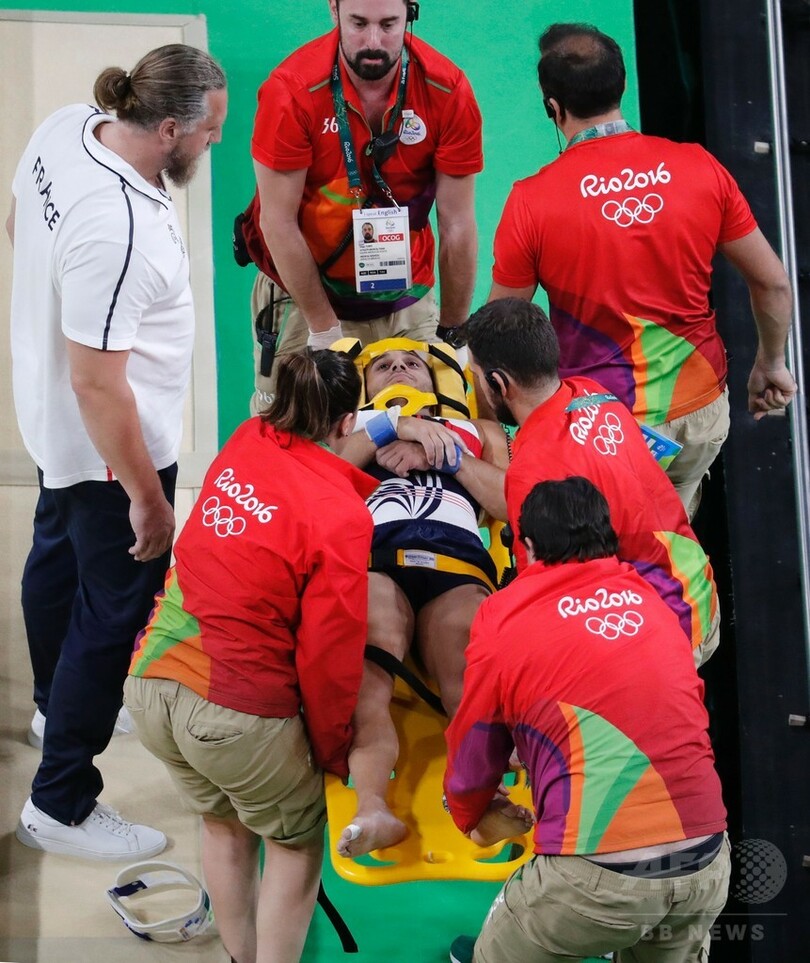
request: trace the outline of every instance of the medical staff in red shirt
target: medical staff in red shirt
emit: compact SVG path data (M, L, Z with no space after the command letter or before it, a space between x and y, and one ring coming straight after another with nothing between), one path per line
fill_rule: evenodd
M758 227L747 202L729 172L700 145L678 143L634 131L621 116L620 103L626 84L622 53L615 40L585 24L553 24L540 38L539 78L546 111L567 143L559 158L513 186L496 233L491 300L512 296L531 299L539 283L549 295L550 316L561 345L561 374L590 377L618 396L640 422L653 426L685 446L668 471L691 517L698 506L700 483L728 434L727 359L710 302L712 262L718 250L740 271L748 287L758 334L757 353L748 384L748 408L757 418L788 405L797 388L784 360L793 305L786 271Z
M612 524L619 537L619 558L632 564L677 615L698 665L707 660L719 642L719 608L711 565L689 525L685 511L670 480L654 458L635 419L617 397L598 383L583 377L560 377L558 370L559 347L553 327L539 306L518 298L507 298L489 303L474 313L464 327L472 368L489 404L502 422L520 425L505 478L506 513L515 533L522 502L537 482L581 475L592 481L609 502ZM515 549L519 571L526 567L526 551L517 543Z
M615 557L618 544L605 498L586 478L570 477L536 485L523 503L518 526L530 563L511 585L484 601L472 626L461 704L447 731L446 801L459 829L485 844L526 831L522 815L497 790L514 749L529 772L536 818L533 859L515 872L495 901L477 940L456 939L450 958L458 963L553 963L615 953L618 961L694 961L708 959L709 933L726 900L730 873L725 810L709 736L703 690L674 615L633 568Z
M236 962L269 959L292 963L300 958L320 881L325 815L322 769L346 777L352 717L361 680L367 624L367 564L373 524L363 501L378 483L335 454L353 430L361 384L355 366L345 353L307 350L280 362L277 398L268 411L239 427L210 467L198 499L174 549L176 558L147 626L136 642L124 697L143 744L166 764L185 806L202 817L204 871L223 943ZM258 886L259 842L264 840L265 872Z
M363 345L393 336L435 341L466 318L471 302L477 258L477 231L474 212L474 177L483 167L481 115L469 82L456 65L406 29L418 16L418 4L404 0L329 0L335 29L301 47L275 68L261 88L251 147L258 191L242 222L246 254L259 268L252 301L252 318L259 316L256 351L257 375L254 407L266 402L272 387L266 339L275 337L276 357L306 346L327 347L342 336L359 337ZM362 224L376 211L395 207L407 214L409 230L383 235L403 246L370 263L359 226L353 233L353 213L363 209ZM442 307L438 308L433 294L436 251L428 216L435 200L438 218L438 260ZM378 230L375 248L384 243ZM404 249L406 233L411 257Z

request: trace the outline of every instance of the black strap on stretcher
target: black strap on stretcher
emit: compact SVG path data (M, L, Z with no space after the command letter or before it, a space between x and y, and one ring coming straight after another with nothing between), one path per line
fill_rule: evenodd
M324 911L327 917L332 924L341 942L344 953L358 953L358 945L343 917L325 893L322 880L319 885L319 890L317 896L317 901Z
M457 374L466 390L466 381L462 367L454 357L450 357L446 352L442 351L431 343L427 343L427 350L430 356L435 357ZM470 412L467 405L443 394L436 392L436 396L439 403L457 411L467 420L470 416Z
M377 665L390 675L401 679L429 706L440 715L446 717L447 713L439 697L433 692L395 656L380 647L367 644L365 648L365 658Z
M435 394L439 404L453 409L461 414L465 418L469 419L469 410L467 406L453 398L452 398L437 391Z
M365 645L365 657L391 675L400 678L437 713L446 717L447 713L438 696L434 693L412 672L398 659L390 653L377 646ZM337 933L345 953L358 953L358 945L343 917L328 897L321 880L317 900Z

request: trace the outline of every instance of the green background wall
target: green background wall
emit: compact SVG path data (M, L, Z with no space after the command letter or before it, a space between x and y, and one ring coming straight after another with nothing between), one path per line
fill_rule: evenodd
M477 181L477 209L480 238L479 272L474 307L486 298L490 280L492 236L511 182L530 174L557 155L555 131L543 112L536 80L537 39L544 26L559 20L592 22L617 39L624 49L628 70L628 91L623 105L629 122L637 127L638 118L632 0L490 0L423 0L415 33L437 47L465 70L477 95L484 118L485 171ZM230 89L230 109L223 140L212 152L216 315L220 438L222 442L245 416L252 387L252 347L248 301L254 270L237 268L231 254L230 236L233 216L245 206L255 189L249 147L257 89L271 68L298 45L332 28L326 0L244 0L240 2L164 0L63 2L26 4L26 9L206 16L210 50L227 72ZM362 948L358 960L409 960L424 963L446 960L449 941L462 930L474 934L497 887L481 884L405 884L395 887L365 889L348 884L327 873L329 893L348 919ZM339 945L323 915L318 911L304 960L340 960Z
M632 8L632 0L569 0L565 3L541 0L423 0L414 32L434 45L465 70L477 95L484 116L485 170L477 182L477 208L480 238L479 272L474 307L486 299L490 277L492 236L510 184L553 159L557 152L555 131L543 112L536 81L537 38L544 27L555 20L591 21L616 38L625 50L629 79L624 106L630 123L638 123ZM257 89L272 67L299 45L331 28L327 0L243 0L237 3L209 0L194 2L159 0L66 2L25 4L26 8L129 13L204 15L207 20L210 50L227 71L230 87L230 109L222 144L213 149L213 201L220 440L224 440L245 416L252 387L252 350L249 313L253 268L238 269L229 253L232 218L249 202L254 185L249 146Z

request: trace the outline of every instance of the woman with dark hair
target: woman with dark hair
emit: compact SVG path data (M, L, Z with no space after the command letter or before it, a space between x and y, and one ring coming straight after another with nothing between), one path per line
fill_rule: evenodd
M321 769L346 776L352 717L362 674L367 604L367 564L373 523L363 501L377 483L334 454L353 429L361 380L348 356L334 351L308 351L278 361L278 394L266 412L240 426L209 468L199 497L174 549L176 558L144 632L138 637L124 696L143 744L165 763L186 806L203 817L203 866L221 937L236 963L299 961L320 881L325 815ZM260 840L265 844L265 871L259 883L258 857Z

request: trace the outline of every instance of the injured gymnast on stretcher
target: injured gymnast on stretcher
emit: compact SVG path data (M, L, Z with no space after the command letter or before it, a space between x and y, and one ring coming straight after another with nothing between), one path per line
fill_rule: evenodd
M503 429L495 422L470 420L464 401L465 380L451 349L396 338L368 346L354 361L363 369L365 392L372 408L359 411L356 431L341 454L381 481L367 503L375 525L370 559L368 643L402 660L413 646L418 659L437 685L447 714L452 718L459 704L470 625L481 603L494 589L498 574L478 531L481 510L495 518L506 518L502 474L508 463L508 447ZM388 671L367 658L354 721L355 734L348 762L357 796L357 814L341 835L337 851L351 857L396 844L405 836L406 827L388 808L385 796L398 753L398 739L389 711L394 681Z

